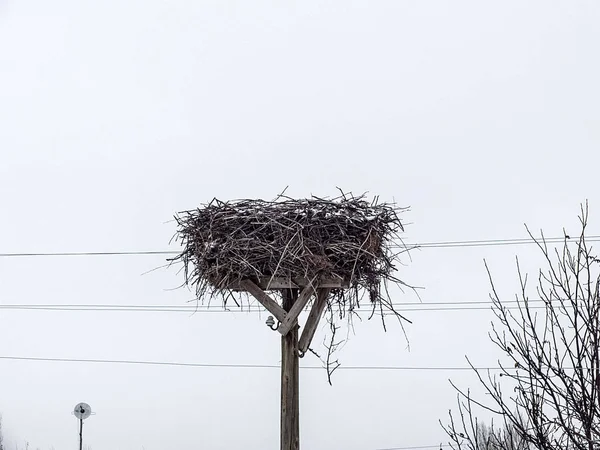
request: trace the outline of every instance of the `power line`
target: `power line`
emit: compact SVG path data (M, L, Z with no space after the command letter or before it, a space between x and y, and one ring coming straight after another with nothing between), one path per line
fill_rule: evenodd
M195 314L202 313L222 313L220 314L267 312L266 310L257 308L236 310L226 309L219 310L215 309L173 308L154 308L150 307L136 308L130 308L122 307L118 308L102 307L86 307L64 306L57 305L48 307L41 305L0 305L0 310L11 311L45 311L100 312L104 311L109 312L182 312ZM412 308L402 309L394 308L394 311L403 313L412 312L429 312L466 311L491 311L491 307L475 307L421 308ZM380 310L355 309L351 312L359 314L370 314L374 312L377 316L381 314ZM545 309L541 306L530 306L529 309ZM383 313L393 315L393 311L384 309ZM518 307L507 307L506 310L518 310Z
M265 308L259 305L250 305L237 308L194 305L127 305L105 304L0 304L0 310L22 310L45 311L85 311L98 312L102 311L115 312L172 312L201 313L242 313L267 312ZM426 304L418 303L391 303L394 310L399 312L454 311L490 311L494 303L488 302L438 302ZM514 300L502 302L507 310L519 310L518 302ZM355 313L370 314L374 311L372 307L354 308ZM544 309L546 306L529 306L530 309ZM542 300L530 300L529 303L542 303ZM381 313L376 307L375 312ZM384 309L384 313L389 310Z
M42 257L107 256L137 256L160 255L170 255L175 256L181 253L180 251L168 250L159 250L151 251L93 251L71 252L8 252L0 253L0 257ZM414 247L421 248L449 248L453 247L462 248L467 247L500 246L512 245L533 244L537 242L530 238L515 238L513 239L498 239L476 240L448 241L437 241L417 243L408 243L401 245L393 245L394 248ZM565 237L555 237L551 238L545 238L545 242L549 244L564 242ZM587 236L585 241L592 242L600 242L600 235Z
M58 358L25 357L5 356L0 356L0 360L47 362L91 363L110 364L147 365L162 366L185 367L220 368L262 369L280 369L280 365L266 364L217 364L195 363L172 362L150 361L118 360L90 359ZM374 366L341 366L336 370L473 370L469 367L396 367ZM447 443L435 446L419 446L386 448L377 450L422 450L447 446ZM299 369L323 369L323 367L313 366L304 366ZM489 368L477 370L493 370L496 368Z
M446 447L450 446L447 444L438 444L438 445L416 446L398 447L384 448L376 449L379 450L412 450L431 449L445 447Z
M77 256L135 256L158 255L176 255L180 253L175 251L110 251L106 252L96 251L84 251L82 252L24 252L4 253L0 253L0 257L32 257Z
M532 244L546 242L547 244L560 243L565 242L565 237L554 237L550 238L546 238L542 242L541 238L536 238L536 240L529 238L494 239L476 240L452 241L425 242L417 244L407 244L408 247L415 246L422 248L438 248L461 247L469 247L513 245ZM591 236L586 236L585 240L589 242L600 242L600 235L593 235ZM577 243L577 239L566 238L567 242Z
M61 358L22 357L8 356L0 356L0 360L44 362L92 363L107 364L147 365L181 367L222 368L261 369L280 369L280 365L266 364L217 364L195 363L172 362L150 361L120 360L88 359ZM413 367L359 366L341 366L336 370L439 370L443 371L454 370L473 370L469 367ZM421 450L445 447L449 444L441 444L439 445L417 446L382 448L376 450ZM323 369L323 367L313 366L304 366L299 369ZM497 368L479 368L476 370L500 370Z
M198 299L187 300L185 304L175 305L171 304L167 305L145 305L131 304L127 305L117 304L29 304L14 304L17 306L32 306L53 307L51 306L94 307L134 308L138 307L142 308L147 307L151 308L155 307L162 308L192 308L222 310L223 306L206 305L198 304L194 304ZM417 302L397 302L389 304L395 307L410 307L415 306L419 307L436 306L449 306L490 305L494 305L490 300L484 301L458 301L415 303ZM501 304L514 304L523 303L523 300L501 300ZM265 309L260 305L252 304L239 307L243 309L248 308L258 308L262 310ZM541 299L529 299L528 303L544 303L545 301ZM370 310L372 307L361 306L361 309ZM11 306L8 304L2 305L0 302L0 307L5 306Z
M65 358L33 357L11 356L0 356L0 360L39 362L91 363L96 364L148 365L153 366L193 367L200 368L228 368L251 369L279 369L282 367L278 364L235 364L172 362L161 361L127 360L91 359ZM342 366L335 370L368 371L366 370L389 371L470 371L474 369L470 367L448 366L439 366L441 367L429 366L414 367L406 366ZM325 367L319 366L301 366L300 370L321 370ZM483 370L498 371L503 370L498 367L479 367L474 370Z

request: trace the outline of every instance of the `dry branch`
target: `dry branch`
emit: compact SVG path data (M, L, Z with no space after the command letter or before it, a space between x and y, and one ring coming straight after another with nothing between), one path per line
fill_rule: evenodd
M297 200L281 196L272 201L254 200L221 201L216 199L196 209L179 213L175 216L178 226L176 238L183 246L183 252L171 261L183 263L186 283L195 288L198 298L219 296L224 302L239 295L234 288L247 279L257 284L266 279L276 279L291 283L296 279L314 279L316 288L321 279L341 279L346 289L331 289L327 304L345 313L354 310L366 295L375 310L383 308L393 310L385 287L388 283L405 284L394 275L400 255L407 250L399 236L403 229L398 213L408 210L395 205L368 201L364 197L346 194L334 199L316 198ZM272 295L281 296L276 290Z
M543 256L544 266L539 269L535 291L545 305L541 311L533 311L527 274L522 270L518 258L516 270L520 286L516 298L516 308L512 309L502 300L487 266L494 312L497 319L489 335L492 342L503 354L503 362L499 362L500 376L483 375L471 365L490 403L474 401L467 392L459 390L460 398L466 400L468 408L459 409L461 416L465 413L472 419L471 403L500 416L509 431L518 438L520 449L559 450L595 450L600 448L600 261L586 239L587 234L588 212L587 203L582 208L580 217L581 229L579 237L573 239L565 232L562 248L550 249L543 235L538 239L528 230L530 236L536 243ZM476 440L468 426L453 423L446 429L456 449L460 449L461 440L457 439L456 430L465 435L460 437L473 444ZM513 450L515 446L506 440L498 449Z

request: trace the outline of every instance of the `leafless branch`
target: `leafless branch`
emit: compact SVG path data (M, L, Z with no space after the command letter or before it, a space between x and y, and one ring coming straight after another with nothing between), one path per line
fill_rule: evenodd
M565 233L561 248L551 250L543 235L537 239L527 227L530 237L534 239L545 261L545 267L538 271L536 291L546 305L542 313L536 312L530 307L528 277L517 258L516 268L520 289L516 297L517 307L514 313L502 304L489 267L485 262L491 288L491 296L497 323L493 323L489 338L504 355L504 363L499 362L500 378L477 376L493 407L489 407L470 398L469 392L458 390L459 396L467 405L459 403L459 412L472 416L471 404L475 404L493 412L505 422L505 438L500 449L522 450L522 445L541 450L595 450L600 444L600 262L586 242L586 229L588 221L588 205L582 205L580 219L581 231L576 239ZM452 441L456 445L456 423L452 419L445 429ZM472 431L465 433L465 423L461 422L460 433L471 436L470 442L475 442ZM502 392L501 383L511 388L509 395Z

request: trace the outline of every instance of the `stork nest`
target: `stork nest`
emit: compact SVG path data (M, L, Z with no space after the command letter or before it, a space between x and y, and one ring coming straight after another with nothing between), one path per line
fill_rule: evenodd
M281 195L272 201L256 200L221 201L216 199L196 209L178 213L175 217L178 227L175 239L181 242L184 251L172 260L183 262L186 284L195 287L197 297L221 295L225 303L231 298L236 299L234 286L244 279L256 281L267 279L334 279L343 280L345 289L333 289L328 300L330 307L333 301L344 311L353 310L366 295L374 308L378 306L394 311L387 291L388 282L405 284L394 275L400 254L407 250L399 235L404 230L398 214L407 210L393 204L379 203L377 198L368 202L364 195L356 197L350 193L333 199L313 198L297 200Z

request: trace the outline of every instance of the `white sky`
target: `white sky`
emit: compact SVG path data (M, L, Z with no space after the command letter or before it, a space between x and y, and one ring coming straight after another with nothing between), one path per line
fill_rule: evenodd
M600 73L600 4L593 1L373 1L235 2L131 0L130 1L0 1L0 252L165 250L174 231L173 213L216 198L271 198L288 184L290 196L335 195L337 186L359 193L366 191L411 207L406 239L412 242L526 237L523 222L553 237L576 227L579 203L589 198L592 216L590 234L600 234L598 196ZM85 423L85 442L95 449L269 449L278 447L279 370L108 365L0 360L0 408L9 447L72 449L77 443L77 422L69 413L78 401L87 401L97 413ZM258 314L12 311L0 311L0 356L122 359L234 364L278 364L280 342ZM464 386L475 383L470 373L439 371L338 371L330 388L323 370L302 371L301 396L301 442L304 449L368 450L437 444L445 438L437 423L455 403L449 377ZM165 263L162 256L0 258L0 304L72 304L181 305L193 296L185 289L173 290L183 279L174 269L142 274ZM486 338L492 315L487 311L410 312L410 353L398 326L384 334L378 321L362 322L339 357L348 366L463 366L465 353L480 365L491 365L499 356ZM538 260L533 246L441 249L422 249L398 275L423 288L423 303L486 300L489 291L482 261L486 257L497 275L502 295L513 295L515 253L533 270ZM414 295L396 292L395 302L418 302ZM318 365L316 358L307 355L302 365Z

